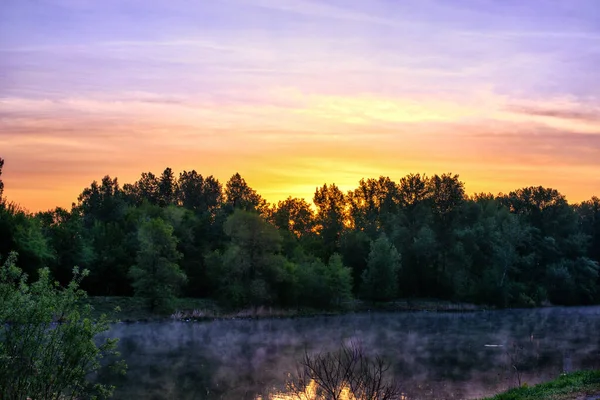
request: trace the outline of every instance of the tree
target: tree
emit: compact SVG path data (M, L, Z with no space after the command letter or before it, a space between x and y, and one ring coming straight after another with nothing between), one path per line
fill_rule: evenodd
M258 214L238 209L225 222L224 231L231 240L222 254L216 253L209 255L208 260L211 278L219 289L221 296L221 300L229 305L236 306L258 305L272 302L277 300L272 296L276 291L277 281L281 274L281 269L286 260L279 254L281 250L281 237L277 229L266 221Z
M338 306L342 305L343 302L352 299L352 273L350 269L344 266L340 255L336 253L331 256L325 272L325 280L327 287L327 292L330 298L330 304Z
M211 175L205 178L194 170L190 171L184 171L180 174L178 182L178 189L177 196L178 204L187 209L200 213L213 212L217 206L222 202L222 187L218 180Z
M49 265L52 274L61 284L65 285L72 279L72 266L75 265L86 268L91 267L94 260L94 252L89 239L84 236L83 231L83 221L81 217L81 213L75 208L70 212L62 208L58 207L54 210L38 213L35 217L40 221L44 237L47 239L49 246L53 253L53 257Z
M182 255L177 250L177 240L173 235L173 227L160 218L155 218L142 222L138 232L139 248L137 255L137 264L131 267L129 275L133 281L132 285L136 295L147 299L152 312L159 307L163 308L168 306L171 300L175 297L186 280L186 276L180 269L178 263Z
M367 262L370 250L371 242L368 235L363 231L350 230L344 233L341 239L341 254L344 265L350 268L352 272L352 278L356 285L354 285L354 293L357 294L359 289L362 275L367 266Z
M117 177L113 179L107 175L102 180L100 185L94 180L89 187L84 189L78 198L77 208L81 213L85 227L90 228L96 221L105 222L109 222L120 221L124 216L126 206L124 192L120 189Z
M283 201L279 201L277 205L272 212L270 218L274 225L281 230L288 231L299 239L311 233L313 226L313 220L314 216L309 204L303 199L294 198L290 197Z
M348 192L347 201L349 209L349 215L353 225L354 229L363 231L372 239L376 237L382 230L390 228L391 218L398 211L399 197L398 186L387 177L382 176L378 179L361 179L359 183L359 187L352 191Z
M169 205L174 204L176 198L177 188L177 182L174 174L171 168L166 168L163 172L158 181L158 202L159 206L164 207Z
M506 196L500 197L500 201L514 213L521 216L530 224L535 228L539 230L540 237L544 237L565 238L577 229L577 217L574 211L568 204L564 195L563 195L555 189L540 187L527 187L511 192Z
M267 210L267 203L256 191L249 186L239 173L235 173L226 184L225 191L225 197L226 205L230 207L231 210L238 209L246 211L254 211L264 215Z
M597 294L598 289L597 284L600 268L598 263L587 258L580 258L576 260L562 260L555 264L549 266L547 273L547 278L548 296L550 301L555 304L573 305L582 304L592 304Z
M133 184L126 184L123 189L129 202L135 205L139 205L143 202L146 201L154 205L158 205L160 201L160 195L159 190L160 180L156 175L151 172L144 172L138 181Z
M336 351L316 354L312 355L305 351L303 360L299 363L297 372L287 383L288 390L300 399L309 398L323 400L361 399L378 400L391 400L401 398L402 392L399 384L386 376L391 365L378 355L371 357L367 354L359 343L353 342L348 345L342 345L340 349Z
M600 199L594 196L589 200L583 202L575 207L575 210L578 216L579 221L579 230L590 237L590 240L588 254L590 258L600 263Z
M93 255L93 262L90 268L90 277L83 282L84 289L91 295L128 296L132 294L131 284L128 274L130 267L134 264L138 247L137 238L137 225L130 230L126 229L125 220L118 222L107 222L95 221L94 225L85 231L86 238L92 245Z
M377 301L384 301L391 300L397 297L398 291L398 274L400 267L400 254L383 233L378 240L372 242L366 269L363 273L362 278L362 294L365 299Z
M4 184L1 178L0 180L0 201L2 201L3 192L4 188ZM2 174L2 170L4 163L4 161L1 157L0 160L0 178Z
M34 276L40 268L44 267L47 263L52 261L53 257L52 251L44 234L39 220L29 213L22 209L14 203L3 201L0 204L0 254L7 254L14 250L20 254L18 262L18 266L24 270L29 276Z
M334 253L338 252L340 243L339 241L345 226L346 216L346 198L342 192L335 184L329 185L325 184L321 188L317 188L313 198L313 202L317 209L316 221L317 227L317 231L321 238L323 249L322 257L325 261Z
M282 238L282 246L283 252L287 257L292 257L296 251L308 250L307 242L315 236L313 231L314 223L314 214L309 204L303 199L288 197L286 200L278 202L269 212L268 221L278 228Z
M47 268L41 269L37 281L27 284L27 276L15 265L17 253L12 253L0 268L0 353L0 399L20 399L105 398L111 395L114 387L93 383L90 379L102 369L100 359L119 354L115 351L117 340L108 338L97 345L97 336L109 329L109 321L104 315L97 319L91 317L91 307L84 302L86 295L79 287L80 281L86 276L87 271L80 272L76 267L73 272L74 279L64 288L53 282ZM114 359L107 365L115 371L124 372L125 364Z
M447 270L450 265L450 251L456 247L456 238L454 233L460 222L458 217L467 198L464 191L464 184L459 179L459 175L444 174L440 176L435 175L429 180L431 199L433 222L432 227L436 235L436 239L439 246L437 250L438 257L436 261L434 270L435 278L435 287L437 292L447 296L451 290L446 278L448 274Z
M402 207L415 207L419 204L427 200L430 196L430 190L429 179L425 175L421 176L420 174L410 174L400 179L399 190L400 203Z

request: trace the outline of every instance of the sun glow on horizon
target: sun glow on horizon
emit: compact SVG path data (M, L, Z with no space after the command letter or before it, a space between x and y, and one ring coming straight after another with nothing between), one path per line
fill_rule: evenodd
M3 177L6 197L33 211L69 206L86 186L108 174L123 183L136 181L143 171L161 172L167 165L177 171L194 169L203 175L215 175L223 184L237 171L271 203L292 196L311 200L316 187L333 182L345 190L355 188L361 178L387 176L396 181L408 173L459 173L469 193L484 191L495 193L536 185L556 188L574 203L600 193L600 99L598 91L600 52L589 44L600 36L594 20L595 0L576 0L577 6L561 4L551 9L534 0L517 9L508 4L462 0L449 6L444 1L395 3L383 0L338 2L237 0L192 4L178 0L150 5L132 0L76 3L66 0L40 0L39 4L8 0L0 17L0 75L6 77L0 87L0 156L6 160Z

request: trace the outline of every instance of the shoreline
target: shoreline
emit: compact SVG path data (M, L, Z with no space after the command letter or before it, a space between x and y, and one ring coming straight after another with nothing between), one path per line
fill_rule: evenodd
M554 308L550 305L528 308L510 308L502 309L491 306L452 302L444 300L428 299L409 299L383 303L372 303L356 300L346 303L335 309L287 308L260 306L234 310L222 308L212 299L184 298L176 299L172 307L173 311L150 312L142 298L134 297L104 296L89 296L86 301L92 306L94 315L105 314L123 323L173 321L196 322L205 322L218 320L300 318L344 315L357 313L416 312L449 313L467 313L489 311L520 309ZM113 311L118 307L120 311Z

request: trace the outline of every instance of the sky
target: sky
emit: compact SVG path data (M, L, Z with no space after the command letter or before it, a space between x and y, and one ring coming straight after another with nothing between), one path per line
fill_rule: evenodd
M4 158L5 197L32 211L70 206L89 183L110 174L122 183L135 182L143 171L159 174L168 166L177 172L192 169L225 182L236 172L271 203L291 196L311 199L317 186L333 182L345 191L356 187L360 178L387 176L396 181L409 173L459 173L468 193L491 192L495 194L533 185L557 188L572 203L600 195L600 4L597 0L267 0L2 0L0 6L0 157Z

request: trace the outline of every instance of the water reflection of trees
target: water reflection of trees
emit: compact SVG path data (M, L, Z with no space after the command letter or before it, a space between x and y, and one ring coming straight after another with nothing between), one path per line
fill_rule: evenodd
M600 367L600 308L557 309L485 312L462 314L411 313L405 314L369 314L329 317L252 321L217 321L210 323L121 324L114 327L114 334L122 338L121 350L129 366L129 373L120 383L118 397L218 399L252 399L259 395L267 396L270 391L283 390L287 372L291 372L306 350L310 352L333 351L341 344L358 339L367 351L384 355L392 361L392 372L403 383L409 397L478 397L515 385L519 379L530 384L555 377L566 368L578 369Z

